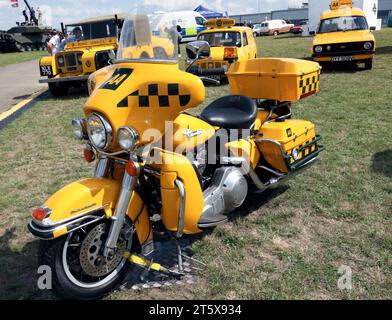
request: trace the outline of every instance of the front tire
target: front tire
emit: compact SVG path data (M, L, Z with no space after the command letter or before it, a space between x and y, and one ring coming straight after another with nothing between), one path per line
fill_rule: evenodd
M68 92L69 88L67 85L60 83L49 83L48 86L51 93L54 97L59 97L66 96Z
M365 70L372 70L373 66L373 59L368 59L370 60L365 61Z
M127 260L121 257L121 261L116 268L111 271L106 275L99 277L93 277L85 272L82 265L88 263L88 256L82 257L83 246L75 247L79 241L85 241L91 232L105 225L99 225L85 233L85 238L76 232L72 233L61 238L49 241L40 240L38 256L39 266L44 265L50 267L52 274L52 287L55 293L62 298L71 299L91 300L100 299L118 287L124 280L129 270L130 264ZM98 239L94 239L94 245ZM76 259L78 262L72 262Z

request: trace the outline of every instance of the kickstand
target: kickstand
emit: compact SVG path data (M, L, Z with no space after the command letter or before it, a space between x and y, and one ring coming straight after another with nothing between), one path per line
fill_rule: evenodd
M176 246L177 250L178 264L178 269L179 273L183 273L183 265L182 254L182 250L181 248L179 239L175 238Z

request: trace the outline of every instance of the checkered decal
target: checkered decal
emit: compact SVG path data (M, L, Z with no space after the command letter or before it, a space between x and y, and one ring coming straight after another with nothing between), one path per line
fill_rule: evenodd
M304 143L298 146L297 149L302 150L300 153L297 161L298 161L305 158L307 156L311 154L317 150L317 146L318 145L314 144L306 148L305 149L306 145L308 145L316 140L316 137L311 140ZM293 158L291 158L290 163L293 164L296 162ZM289 156L293 155L292 154L292 149L291 151L286 153Z
M311 95L317 92L320 79L320 74L318 73L319 74L315 75L300 80L299 87L301 91L301 98L303 98L309 95Z
M127 108L129 105L129 98L133 97L137 98L137 105L141 108L147 108L156 105L163 108L168 107L172 105L179 104L182 108L188 105L191 99L191 95L187 94L181 94L180 84L168 84L167 86L163 85L154 84L150 84L145 88L136 91L132 93L121 101L118 105L119 108Z

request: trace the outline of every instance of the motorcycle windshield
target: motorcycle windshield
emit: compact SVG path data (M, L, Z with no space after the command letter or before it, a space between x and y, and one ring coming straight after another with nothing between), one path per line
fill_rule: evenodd
M144 10L139 10L130 14L124 22L121 33L120 41L117 55L117 59L121 61L132 61L170 63L177 63L178 55L178 47L179 33L177 21L174 15L167 13L149 13Z

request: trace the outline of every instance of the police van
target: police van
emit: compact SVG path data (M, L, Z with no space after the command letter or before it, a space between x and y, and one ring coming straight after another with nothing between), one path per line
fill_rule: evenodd
M196 40L198 34L203 31L207 29L205 26L206 19L202 15L197 12L193 11L179 11L171 13L176 17L178 26L181 27L181 34L183 42L187 42Z

